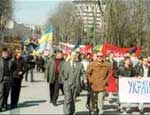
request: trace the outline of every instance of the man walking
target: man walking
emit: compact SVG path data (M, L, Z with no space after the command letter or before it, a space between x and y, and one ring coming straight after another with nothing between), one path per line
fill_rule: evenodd
M142 61L141 63L136 65L135 68L136 71L138 75L138 78L146 78L150 77L150 66L148 64L148 58L145 57L139 60ZM138 106L140 113L140 114L144 114L144 103L139 103Z
M13 67L11 57L10 58L8 50L7 48L3 48L2 51L2 57L0 59L0 111L2 111L2 109L6 109L4 110L8 109L7 101L8 99L9 92L11 87L12 77Z
M33 82L34 81L33 76L34 78L33 72L33 68L34 70L35 64L34 57L33 57L31 52L30 51L28 55L27 53L27 56L25 58L26 63L29 69L28 70L25 74L25 81L28 81L28 77L30 74L30 82Z
M137 76L137 72L135 70L135 68L134 68L130 57L125 57L124 60L124 65L120 66L119 67L115 72L114 74L117 79L119 80L119 78L124 77L130 77L128 78L132 77L136 77ZM118 97L118 101L117 99L118 103L118 110L124 113L125 114L133 112L131 110L131 103L125 103L127 104L125 108L122 103L120 105L119 100L119 95Z
M72 52L71 55L70 60L66 62L62 65L61 71L61 75L63 80L64 86L64 114L68 114L71 115L75 113L75 100L78 95L79 97L79 95L81 91L81 77L84 77L84 69L83 65L79 62L77 60L77 56L75 52Z
M105 92L108 80L108 76L110 72L111 68L110 69L110 64L108 64L104 61L104 57L102 53L98 52L100 53L97 53L97 59L88 65L87 70L86 72L89 86L90 92L90 110L91 114L94 114L96 107L97 104L98 106L99 114L102 114L103 112L103 105Z
M56 55L54 59L50 59L46 68L45 75L45 79L46 77L47 81L49 84L50 100L54 106L57 106L57 101L59 94L59 89L61 81L60 70L61 66L63 62L63 57L62 52L63 51L60 50L56 51Z

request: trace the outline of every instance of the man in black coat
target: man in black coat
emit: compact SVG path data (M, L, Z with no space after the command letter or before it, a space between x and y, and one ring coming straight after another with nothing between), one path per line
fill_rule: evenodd
M135 69L137 73L139 78L145 78L150 77L150 66L148 64L148 58L146 57L141 58L143 59L139 59L139 64L138 62L135 66ZM139 102L138 107L140 114L144 114L144 103L140 103Z
M119 68L115 71L114 76L119 80L120 77L137 77L137 73L134 67L133 66L132 62L130 57L125 57L124 60L124 64L118 67ZM125 113L125 114L133 112L131 110L131 103L127 103L127 106L125 107L121 106L123 105L119 103L119 97L117 98L118 106L118 110Z
M29 54L25 56L25 60L27 65L29 69L28 70L25 74L25 81L28 81L28 75L30 78L30 82L33 82L34 81L33 76L34 78L33 72L33 68L34 70L35 64L34 57L33 57L31 52L29 52ZM30 77L29 75L30 73Z
M1 112L3 108L6 109L8 108L7 103L9 93L11 86L12 80L13 66L11 56L10 58L8 50L7 48L3 48L2 51L2 57L0 57L0 110Z

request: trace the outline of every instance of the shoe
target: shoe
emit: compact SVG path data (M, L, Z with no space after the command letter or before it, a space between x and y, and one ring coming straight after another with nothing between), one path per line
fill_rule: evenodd
M11 109L13 109L17 108L17 105L11 105Z
M99 112L98 115L103 115L103 112Z
M54 105L52 106L57 106L57 103L55 102L51 103Z
M109 100L109 104L112 104L113 102L113 100Z
M144 115L144 111L142 110L140 110L140 115Z
M118 108L115 110L120 112L120 110L122 109Z
M67 115L75 115L75 113L70 113Z
M125 111L121 114L127 114L127 112Z
M2 109L0 107L0 112L2 112Z
M5 110L5 111L9 109L8 105L4 105L3 109Z
M118 106L116 110L116 111L123 112L124 112L124 109L119 106Z
M121 111L121 107L119 103L116 109L116 111Z
M64 94L64 92L62 92L62 97Z
M127 113L125 108L120 108L120 112L124 114Z
M86 108L89 109L89 104L86 104Z
M94 115L94 111L90 111L90 115Z
M129 109L128 108L127 113L131 114L133 112L131 111L133 110Z

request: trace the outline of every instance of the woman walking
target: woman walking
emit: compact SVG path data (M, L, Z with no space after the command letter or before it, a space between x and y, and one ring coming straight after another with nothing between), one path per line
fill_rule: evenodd
M14 58L13 63L15 66L13 74L13 77L11 91L11 108L16 108L18 103L20 92L21 87L21 83L23 78L24 73L28 70L27 69L24 59L23 59L21 51L16 51L15 57Z

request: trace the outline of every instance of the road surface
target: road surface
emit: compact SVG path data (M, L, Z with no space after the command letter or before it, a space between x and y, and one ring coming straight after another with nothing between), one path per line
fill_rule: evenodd
M49 88L48 90L49 85L45 82L43 73L36 73L35 71L34 76L34 80L36 81L32 83L30 82L26 82L23 80L22 86L19 103L19 107L16 109L5 111L0 113L1 114L63 114L63 104L64 98L61 94L61 91L58 101L58 106L56 106L56 107L49 103ZM85 106L86 102L86 93L87 92L83 91L80 97L77 98L76 107L76 114L89 114L89 113ZM106 97L104 104L104 115L121 115L121 113L117 111L116 110L116 102L110 105L107 100L107 98ZM150 111L148 107L150 107L150 104L146 104L148 105L145 105L146 109L145 108L146 112L145 114L150 115ZM134 107L136 109L134 109L135 111L131 114L135 114L135 115L139 114L138 110ZM116 97L117 96L114 96L114 100ZM133 106L136 106L135 103ZM10 100L9 98L9 102L10 104Z

